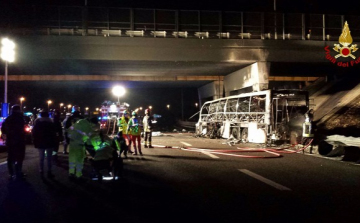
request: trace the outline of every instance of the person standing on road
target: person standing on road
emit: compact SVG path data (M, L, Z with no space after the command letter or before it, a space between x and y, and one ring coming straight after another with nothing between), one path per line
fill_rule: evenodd
M67 147L70 143L70 140L68 136L68 130L70 127L71 126L79 120L85 118L80 114L79 107L76 105L75 104L72 108L72 113L69 117L64 120L63 124L65 133L64 132L65 137L64 146L64 154L67 154Z
M52 179L54 176L52 173L52 152L56 147L56 143L58 143L57 136L56 127L53 121L49 116L49 113L46 111L42 111L40 114L41 117L35 120L35 122L32 133L33 137L34 147L39 150L39 172L42 177L44 173L44 166L45 152L47 157L47 166L48 164L47 172L47 176Z
M141 128L138 117L136 111L132 111L132 116L128 123L127 131L130 136L131 140L133 144L134 151L134 155L137 155L139 151L140 156L141 154L142 156L141 145Z
M7 151L8 151L7 163L9 174L9 179L22 179L25 175L22 171L22 167L25 156L25 146L26 148L25 139L25 122L19 105L13 105L11 109L11 113L5 120L2 125L1 129L3 138L6 142Z
M63 154L68 154L67 148L70 142L70 140L68 136L68 132L66 127L66 123L69 118L71 114L72 113L67 113L65 119L64 119L62 124L63 128Z
M152 116L150 114L150 110L148 109L145 110L145 115L143 119L144 137L144 147L147 148L155 148L152 145Z
M127 132L127 129L129 120L128 115L128 111L125 110L122 117L118 120L119 133L120 132L122 132L122 135L126 141L128 146L129 146L129 152L132 153L131 148L131 141L130 136Z
M86 157L85 148L85 144L89 139L93 132L96 125L96 123L91 123L91 121L86 119L80 119L68 129L68 135L70 139L69 150L69 178L72 179L83 180L82 176L83 176L82 172L84 163L84 158Z
M63 140L63 134L62 125L60 119L60 112L59 110L55 110L54 112L53 121L55 126L56 134L56 144L54 150L55 154L53 156L55 161L57 162L59 147L60 142Z
M126 140L123 136L123 134L120 130L117 135L117 136L114 137L112 141L112 146L114 149L115 147L118 152L119 150L119 158L121 158L121 154L124 153L124 157L127 158L127 154L129 146L128 147L128 142Z

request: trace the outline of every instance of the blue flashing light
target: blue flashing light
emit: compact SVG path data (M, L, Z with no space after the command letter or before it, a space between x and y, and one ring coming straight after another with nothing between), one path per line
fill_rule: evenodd
M25 112L24 115L29 116L33 115L33 113L31 112Z
M1 115L3 117L8 117L9 113L9 103L2 103L1 108L2 106Z

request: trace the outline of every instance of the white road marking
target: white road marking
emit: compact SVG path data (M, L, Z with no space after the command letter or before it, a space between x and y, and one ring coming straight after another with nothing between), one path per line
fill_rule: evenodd
M208 152L200 152L202 153L211 157L211 158L218 159L219 157Z
M246 174L271 186L279 190L286 190L290 191L292 190L288 188L277 183L273 181L263 177L246 169L239 169L239 171Z
M278 153L272 152L267 150L263 150L266 152L274 155L280 155Z
M186 146L193 146L191 144L184 142L179 142L185 145Z
M0 163L0 166L8 163L7 162L7 161Z

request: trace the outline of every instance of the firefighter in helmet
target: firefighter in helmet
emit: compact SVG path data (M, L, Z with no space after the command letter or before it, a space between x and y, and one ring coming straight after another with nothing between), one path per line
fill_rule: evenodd
M132 112L132 116L130 119L128 123L127 132L130 136L130 138L132 142L134 150L134 155L137 155L139 151L140 156L141 154L142 156L141 145L141 132L142 132L140 123L138 117L137 112L135 111Z
M126 140L126 144L130 147L129 148L131 147L131 141L130 136L127 131L128 124L129 120L129 112L125 110L122 116L118 121L119 132L122 132L122 134L124 138ZM128 151L131 153L132 153L131 149Z
M144 137L144 147L147 148L155 148L152 145L152 116L150 114L150 109L146 109L145 111L145 115L143 119Z

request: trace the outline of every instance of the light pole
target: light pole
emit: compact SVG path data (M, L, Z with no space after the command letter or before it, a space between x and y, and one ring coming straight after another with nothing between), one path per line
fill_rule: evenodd
M171 108L170 107L169 103L167 106L167 109Z
M61 114L61 109L64 104L62 103L60 103L60 112Z
M70 111L72 110L70 110L71 108L71 104L70 104L67 106Z
M1 57L5 62L5 66L4 89L4 102L2 106L2 115L3 117L7 117L8 115L8 105L7 101L8 75L8 63L14 62L15 58L15 53L14 48L15 50L15 45L13 41L12 41L7 38L3 38L1 42L2 43L1 52Z
M53 102L50 100L47 101L48 107L48 113L50 110L50 104Z
M20 104L21 112L23 110L22 106L22 102L26 99L23 97L21 97L20 100Z

